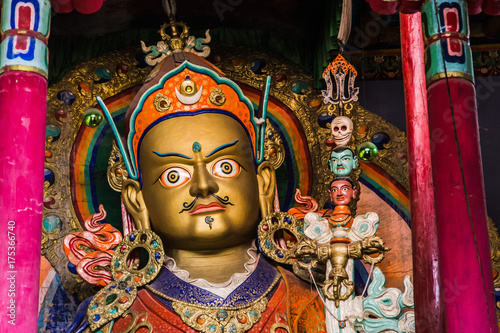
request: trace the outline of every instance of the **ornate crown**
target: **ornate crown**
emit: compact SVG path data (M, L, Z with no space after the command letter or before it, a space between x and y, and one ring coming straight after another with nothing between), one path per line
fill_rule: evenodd
M128 133L125 145L121 140L111 117L102 100L98 97L98 101L117 139L118 146L122 154L129 177L135 180L139 179L138 152L142 137L154 126L161 121L174 117L192 115L202 113L221 113L232 117L239 121L246 130L254 151L257 165L264 160L264 138L267 103L270 87L270 77L267 78L257 118L254 114L254 107L248 98L244 96L237 84L224 76L220 70L205 60L199 57L192 52L176 51L169 56L165 55L162 60L152 71L149 77L149 81L143 85L129 107L126 118L126 128L128 124ZM175 38L182 38L188 31L184 24L176 24L174 28L183 27L183 33L176 32ZM168 26L162 26L162 30Z

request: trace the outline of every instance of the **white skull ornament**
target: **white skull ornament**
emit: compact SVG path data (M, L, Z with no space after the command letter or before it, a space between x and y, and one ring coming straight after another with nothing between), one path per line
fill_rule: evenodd
M331 124L332 135L337 146L344 146L348 143L351 138L352 133L353 129L353 124L352 120L348 117L344 116L339 116L334 118Z

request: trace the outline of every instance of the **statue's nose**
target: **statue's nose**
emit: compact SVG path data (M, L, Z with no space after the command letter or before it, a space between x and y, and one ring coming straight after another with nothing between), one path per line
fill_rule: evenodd
M212 193L217 193L219 189L214 177L209 173L205 164L200 162L194 165L194 171L193 176L191 180L191 186L189 191L190 195L194 197L198 195L205 197Z

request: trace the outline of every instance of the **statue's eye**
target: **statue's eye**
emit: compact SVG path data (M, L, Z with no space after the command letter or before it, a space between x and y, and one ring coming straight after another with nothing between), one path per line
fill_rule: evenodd
M350 189L347 187L343 187L343 191L347 191Z
M161 183L167 188L176 187L184 184L191 179L191 175L189 172L182 168L177 167L173 167L164 171L160 178Z
M335 126L334 129L335 132L339 131L339 127Z
M223 159L214 164L212 171L213 175L220 177L226 178L230 178L235 177L240 173L240 168L241 168L239 164L233 160L229 159Z
M347 126L346 125L342 125L341 129L342 131L346 131L347 130Z

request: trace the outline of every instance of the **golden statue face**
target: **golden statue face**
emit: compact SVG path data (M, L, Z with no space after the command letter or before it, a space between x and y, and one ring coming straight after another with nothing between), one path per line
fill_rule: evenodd
M136 215L150 220L153 229L163 239L165 247L190 250L202 250L219 249L245 243L254 238L259 216L259 190L267 186L266 177L256 175L251 146L245 131L237 121L225 115L212 113L192 116L184 116L163 121L151 129L144 137L139 152L139 162L142 181L142 189L131 189L131 180L123 191L125 204L137 222Z

